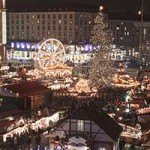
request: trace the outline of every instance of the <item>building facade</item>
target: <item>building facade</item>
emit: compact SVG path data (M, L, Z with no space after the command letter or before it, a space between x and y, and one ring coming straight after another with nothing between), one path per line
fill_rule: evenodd
M93 27L94 19L97 13L97 8L87 7L86 6L79 9L73 6L65 6L52 7L45 11L31 10L33 11L8 11L7 16L7 37L8 41L20 41L38 42L45 39L51 38L55 38L59 40L63 43L78 43L87 44L91 43L91 31ZM112 33L112 39L114 46L115 44L116 49L120 49L126 52L126 55L133 56L132 53L139 52L139 48L141 40L141 22L139 18L128 18L127 16L124 18L111 17L111 14L106 14L105 17L108 26ZM150 39L149 34L150 36L150 31L149 22L144 21L143 26L143 35L144 39L143 43L147 43ZM149 55L148 49L143 55ZM149 44L146 46L149 47Z
M119 148L119 143L122 131L122 127L118 124L107 114L103 111L99 109L98 111L97 108L92 102L89 106L85 106L85 108L79 108L71 114L58 125L56 129L52 132L51 137L59 137L59 143L63 143L62 144L67 147L65 148L71 150L75 149L84 150L82 149L89 150L118 150ZM52 145L51 141L50 142Z
M95 13L83 12L8 12L8 17L7 15L8 20L7 25L8 23L8 40L19 40L36 41L36 42L40 41L44 39L50 38L50 37L59 39L60 41L64 43L69 42L79 42L79 41L88 43L90 39L90 32L92 28L93 22L95 15Z
M6 56L7 58L6 53L7 55L6 50L7 39L6 34L7 34L6 31L7 33L6 28L7 30L6 25L6 2L5 0L1 0L0 3L0 63L3 62L7 61L6 60Z

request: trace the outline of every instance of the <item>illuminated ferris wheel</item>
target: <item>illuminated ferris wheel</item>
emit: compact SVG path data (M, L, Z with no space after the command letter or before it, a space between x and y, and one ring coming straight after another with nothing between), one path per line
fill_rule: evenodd
M38 49L37 52L35 66L39 65L38 66L38 68L40 67L41 69L46 70L53 67L57 64L63 64L65 60L64 55L65 55L65 51L64 47L60 41L56 39L51 38L49 39L48 39L39 43Z

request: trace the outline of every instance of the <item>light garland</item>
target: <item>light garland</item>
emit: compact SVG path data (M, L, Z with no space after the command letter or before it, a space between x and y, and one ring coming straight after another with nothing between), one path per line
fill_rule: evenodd
M94 52L93 57L91 60L91 64L89 72L89 77L91 81L91 85L94 86L96 86L98 90L99 90L106 87L111 86L113 75L114 77L113 61L112 61L110 52L111 48L111 35L108 30L108 25L105 23L103 13L100 11L97 15L94 21L94 25L92 33L92 42L95 46L96 45L101 47Z

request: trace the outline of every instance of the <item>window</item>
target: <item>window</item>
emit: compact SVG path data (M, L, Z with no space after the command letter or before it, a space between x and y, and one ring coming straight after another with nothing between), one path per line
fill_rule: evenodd
M24 14L23 15L22 13L21 18L24 19Z
M70 19L74 18L73 17L72 13L71 15L70 13Z
M77 131L84 131L84 121L82 120L78 120L77 123Z
M61 20L59 20L58 23L61 24Z
M53 19L53 25L57 24L56 23L55 19L54 21Z
M42 24L45 24L45 20L42 20Z
M71 25L73 23L71 19L69 22Z
M65 26L67 24L67 20L65 20L64 22Z
M64 26L64 30L66 31L67 30L67 26Z
M54 15L53 13L53 19L57 18L56 17L55 13Z
M12 20L14 17L13 13L11 16Z
M49 20L50 19L50 15L48 15Z
M91 21L89 21L89 24L91 24Z
M61 19L61 14L60 15L59 13L58 18Z
M42 18L45 19L45 14L44 15L43 13Z
M33 26L32 24L32 30L36 29L35 28L34 24Z
M61 30L61 26L58 26L58 30L60 31Z
M98 147L98 150L106 150L106 147L102 146Z
M64 18L67 19L67 14L64 14Z

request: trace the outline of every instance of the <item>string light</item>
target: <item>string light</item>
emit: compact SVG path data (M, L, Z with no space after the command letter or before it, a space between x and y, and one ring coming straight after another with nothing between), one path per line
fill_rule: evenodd
M110 52L112 43L111 39L111 35L108 29L108 26L104 19L104 15L101 10L101 7L94 21L94 24L92 32L92 39L91 37L92 42L97 48L93 53L93 55L91 61L89 73L89 77L91 81L91 85L94 86L96 86L98 90L99 90L106 87L111 86L113 75L114 77L114 73L113 62L111 58L111 54Z

